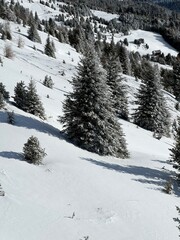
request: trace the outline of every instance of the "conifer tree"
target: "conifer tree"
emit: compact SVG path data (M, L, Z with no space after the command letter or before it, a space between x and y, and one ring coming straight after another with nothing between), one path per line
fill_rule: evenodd
M48 38L47 38L45 47L44 52L46 55L51 57L56 58L55 55L54 47L56 46L52 45L52 42L50 40L49 35Z
M170 116L166 106L165 100L162 91L162 87L160 83L160 79L159 72L157 67L153 67L149 62L147 69L144 73L144 83L141 84L140 87L138 94L136 95L137 99L135 102L138 106L133 115L134 117L134 123L143 128L154 132L160 136L164 135L168 136L169 134Z
M28 87L27 92L27 112L28 112L36 116L38 116L43 119L45 119L45 114L44 109L37 93L37 92L34 82L31 80Z
M173 72L174 86L173 85L174 94L177 100L180 101L180 61L178 61L174 64L173 68Z
M60 119L63 124L64 131L67 135L69 139L79 146L87 150L103 155L111 155L122 158L128 157L128 152L127 150L123 132L116 118L112 104L109 88L107 84L106 74L101 65L99 60L92 49L88 48L85 58L82 58L77 68L77 76L73 78L72 82L73 88L73 92L68 94L63 106L64 116L60 118Z
M3 94L1 92L0 94L0 109L1 109L5 106Z
M7 119L8 123L13 125L15 122L14 111L10 112L7 112Z
M41 148L39 141L36 137L32 136L26 141L28 142L24 144L23 151L24 156L25 160L29 162L30 163L38 165L42 163L42 159L46 156L45 150Z
M2 97L6 100L9 100L9 93L10 92L6 91L4 84L3 86L3 83L0 82L0 93L4 96Z
M16 106L24 111L27 111L27 90L25 85L23 81L22 81L18 83L17 83L16 87L14 89L15 97L14 95L14 100L16 104Z
M47 87L52 89L54 84L50 75L49 78L46 74L44 81L43 80L43 85Z
M171 159L172 160L174 164L174 168L176 168L180 173L180 118L178 118L178 125L176 129L175 137L175 141L174 145L172 149L170 149L171 153L170 155ZM180 175L179 173L179 177L180 179Z
M126 47L125 47L122 45L118 46L120 45L117 45L118 50L119 58L123 71L123 73L127 75L131 75L131 66L129 58L129 55L127 50Z
M31 25L28 31L28 37L31 41L41 43L41 39L38 33L35 23L31 23Z
M10 24L8 21L4 23L3 28L2 34L1 38L4 40L9 39L7 40L12 40L11 29L10 28Z
M121 118L125 120L128 120L128 103L127 99L125 86L123 83L123 78L121 74L120 76L120 71L119 64L114 56L110 56L108 60L107 67L107 83L110 87L112 96L113 104L117 117Z

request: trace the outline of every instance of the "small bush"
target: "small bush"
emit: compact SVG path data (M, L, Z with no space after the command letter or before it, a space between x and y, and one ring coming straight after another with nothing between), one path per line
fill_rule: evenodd
M168 180L165 184L163 191L164 192L168 194L171 194L172 192L173 187L172 182L171 180Z
M4 55L6 58L13 59L15 55L12 49L11 45L6 44L4 48Z
M42 159L46 156L45 150L40 147L40 145L39 141L36 137L32 136L28 139L27 143L24 144L23 151L25 160L30 163L38 165L42 163Z
M7 112L7 119L8 123L13 125L15 122L14 111L10 112Z
M47 87L52 89L54 84L52 80L51 76L47 76L46 74L44 81L43 80L43 85Z

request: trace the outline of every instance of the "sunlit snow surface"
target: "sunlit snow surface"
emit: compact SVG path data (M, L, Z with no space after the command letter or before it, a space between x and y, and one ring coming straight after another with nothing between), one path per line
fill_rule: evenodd
M37 89L46 111L47 120L43 121L18 109L11 104L7 104L6 108L10 111L14 110L16 122L14 126L7 124L7 115L5 110L0 110L0 131L1 135L0 148L0 182L6 195L0 198L0 240L48 240L52 239L79 240L87 236L93 240L178 240L179 233L173 218L177 217L176 207L179 203L180 192L176 183L171 196L162 192L165 182L170 178L170 174L174 175L174 171L171 165L167 161L169 157L169 149L173 143L172 139L163 138L159 141L153 138L151 132L143 130L128 122L120 121L126 137L131 157L123 160L111 157L101 157L78 148L64 139L60 132L62 126L57 120L58 116L62 114L62 103L65 98L64 94L72 90L69 82L76 71L75 67L80 56L75 50L68 45L60 43L54 39L56 47L56 59L50 58L43 54L44 46L47 35L40 32L42 44L35 44L37 51L33 49L34 44L27 39L27 28L10 23L13 35L13 42L6 42L12 45L15 56L13 60L2 57L5 42L0 39L0 54L3 59L3 67L0 65L0 81L5 85L11 96L12 102L16 83L23 80L27 86L31 78L36 82ZM23 161L22 154L23 145L31 135L37 136L43 148L45 148L47 154L41 166L34 166ZM133 32L132 39L143 36L146 42L155 49L162 45L165 53L175 51L154 34L138 30ZM126 77L131 112L134 107L133 100L140 83L135 81L133 77ZM172 120L178 113L174 108L175 101L172 95L165 93L172 116ZM46 74L51 76L55 84L53 90L46 88L42 83ZM17 42L20 35L26 45L21 50L17 46ZM65 76L60 75L64 69Z

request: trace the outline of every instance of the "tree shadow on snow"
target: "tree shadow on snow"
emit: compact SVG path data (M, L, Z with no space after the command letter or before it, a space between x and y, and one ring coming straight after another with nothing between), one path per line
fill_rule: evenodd
M57 137L57 138L61 139L63 138L63 134L60 131L60 130L52 126L47 123L43 122L42 120L38 120L34 118L14 113L15 122L14 126L19 127L23 127L29 129L33 129L39 132L45 133L51 136ZM7 123L7 113L5 112L0 111L0 123Z
M23 154L21 153L19 153L11 151L3 151L1 152L0 153L0 157L2 157L8 159L14 159L22 161L24 161L23 156Z
M170 179L175 179L175 172L165 171L167 170L161 169L154 169L146 167L140 166L135 166L131 165L123 166L117 164L104 162L96 160L89 158L81 158L84 160L108 170L115 171L120 173L124 173L132 175L135 177L137 176L139 178L135 178L131 180L137 181L144 184L150 184L155 185L159 187L158 189L156 188L155 190L162 190L164 187L166 182ZM177 181L173 181L173 189L174 193L176 196L180 196L180 185Z

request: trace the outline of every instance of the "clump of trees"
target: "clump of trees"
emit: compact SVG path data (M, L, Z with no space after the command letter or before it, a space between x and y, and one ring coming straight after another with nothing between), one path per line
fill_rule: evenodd
M44 81L43 80L43 85L47 87L52 89L54 84L52 79L51 76L46 75Z
M73 78L72 82L73 88L73 92L68 94L63 106L64 116L59 119L63 124L64 131L69 139L73 141L77 145L89 151L97 153L101 155L112 155L116 157L125 158L129 156L126 143L123 132L120 125L117 121L115 114L115 110L111 98L110 89L107 84L106 71L102 67L98 58L90 46L85 56L81 60L77 68L77 76Z
M45 119L45 111L43 107L42 103L37 93L36 87L34 82L31 80L28 86L29 87L25 86L24 82L22 81L18 83L17 84L14 90L15 96L14 95L14 100L16 104L16 106L24 111L25 111L39 117L43 119Z

